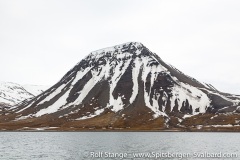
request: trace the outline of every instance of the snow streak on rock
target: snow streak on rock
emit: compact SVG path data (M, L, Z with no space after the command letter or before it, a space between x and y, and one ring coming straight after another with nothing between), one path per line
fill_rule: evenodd
M142 65L141 63L141 59L137 58L136 58L134 63L135 67L133 67L132 72L133 88L133 90L132 95L130 99L130 103L133 103L137 95L139 90L138 79L139 73Z
M112 107L112 111L116 112L122 109L124 105L122 101L122 97L117 96L119 97L116 99L114 99L113 94L113 92L117 84L121 77L125 72L131 61L132 60L126 60L128 61L124 63L120 62L116 67L116 71L115 69L116 72L114 72L112 77L109 83L110 85L109 102L108 107ZM120 69L121 68L123 69Z

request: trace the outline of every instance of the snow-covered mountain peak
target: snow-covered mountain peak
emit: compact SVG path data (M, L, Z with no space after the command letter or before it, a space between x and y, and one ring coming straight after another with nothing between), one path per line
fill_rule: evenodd
M142 52L144 49L148 50L142 43L136 42L130 42L126 43L118 45L111 47L106 48L91 52L85 59L88 60L92 60L97 61L100 59L104 58L111 59L115 60L115 59L119 60L123 60L127 58L134 58L137 56L141 56ZM146 55L146 52L144 56L153 56L152 54ZM148 53L150 53L149 51Z
M98 75L104 68L105 72L104 79L110 79L113 73L116 68L121 71L124 67L123 66L128 67L126 66L134 67L136 63L144 63L145 66L159 65L159 63L158 59L161 59L154 53L153 53L141 43L139 42L130 42L122 44L111 47L109 47L95 51L92 52L82 60L63 77L61 81L63 81L68 77L79 72L81 75L81 72L88 71L90 70L95 72Z
M16 105L17 104L24 100L31 98L35 96L36 96L44 91L48 88L47 86L25 85L21 85L16 83L10 82L5 82L1 81L0 84L0 103L8 104L10 106Z
M128 42L126 43L125 43L117 45L110 47L108 47L94 51L91 52L90 55L99 55L97 54L103 55L105 53L109 52L113 52L118 51L118 53L123 53L123 52L127 50L125 49L131 49L135 48L139 49L143 47L144 45L142 43L138 42Z
M210 100L202 91L186 83L191 82L194 86L201 85L187 77L185 75L169 66L165 63L154 53L153 53L142 44L137 42L131 42L114 46L92 52L72 69L56 84L33 102L36 111L35 116L41 116L45 114L49 114L76 106L87 106L96 101L99 112L108 109L114 112L118 112L123 110L128 106L135 105L136 101L141 106L145 106L153 113L155 118L161 115L167 116L165 115L173 110L177 111L184 110L184 114L191 114L202 113L206 111L206 107L210 106ZM23 111L32 106L32 103L22 108L19 112ZM103 94L99 88L99 87L107 91ZM82 115L86 116L89 115L85 113ZM46 104L52 104L47 107Z
M0 85L0 102L6 103L10 105L13 105L20 102L25 99L27 99L31 97L33 97L33 95L27 91L20 85L15 83L9 82L1 82Z

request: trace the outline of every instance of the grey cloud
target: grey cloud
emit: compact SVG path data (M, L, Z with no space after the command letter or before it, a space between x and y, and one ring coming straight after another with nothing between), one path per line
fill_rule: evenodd
M240 93L240 77L238 73L240 66L240 48L239 44L240 40L240 23L239 19L240 13L240 2L236 0L229 1L219 0L204 0L200 1L184 0L180 1L174 0L150 0L146 1L140 0L100 0L65 1L45 0L37 1L23 0L19 1L15 0L0 0L0 52L1 58L0 69L1 81L12 81L25 84L40 84L51 85L58 81L66 72L91 51L118 44L131 41L140 41L150 49L155 52L164 60L172 64L185 73L197 79L213 84L216 88L227 92Z

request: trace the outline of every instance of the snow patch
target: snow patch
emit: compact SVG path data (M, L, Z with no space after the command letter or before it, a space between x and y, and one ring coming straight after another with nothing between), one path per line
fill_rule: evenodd
M175 104L176 103L174 103L177 98L179 106L178 110L180 110L181 107L183 102L184 101L188 100L189 104L189 106L191 105L193 110L193 114L205 113L207 107L210 106L211 101L210 100L206 94L199 89L197 88L181 82L179 87L178 85L174 85L172 92L173 96L171 98L171 110L172 110ZM198 108L199 108L199 112L194 111Z
M94 114L91 114L87 116L84 116L80 118L76 119L77 120L83 120L95 117L99 115L104 112L104 109L100 109L96 111L95 110Z

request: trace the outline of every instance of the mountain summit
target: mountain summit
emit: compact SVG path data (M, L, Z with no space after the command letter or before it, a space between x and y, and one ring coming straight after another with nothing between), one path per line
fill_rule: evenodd
M27 122L29 119L41 126L55 126L63 128L109 128L138 128L142 129L146 128L167 128L174 123L174 127L181 126L181 122L187 117L196 116L207 114L228 113L238 113L240 102L239 96L219 92L212 86L208 84L202 83L184 74L174 67L166 63L156 54L152 52L142 44L137 42L127 43L108 48L103 49L92 52L69 71L65 74L61 80L49 89L28 102L11 111L15 115L7 118L9 120L13 120L17 123L21 121Z

